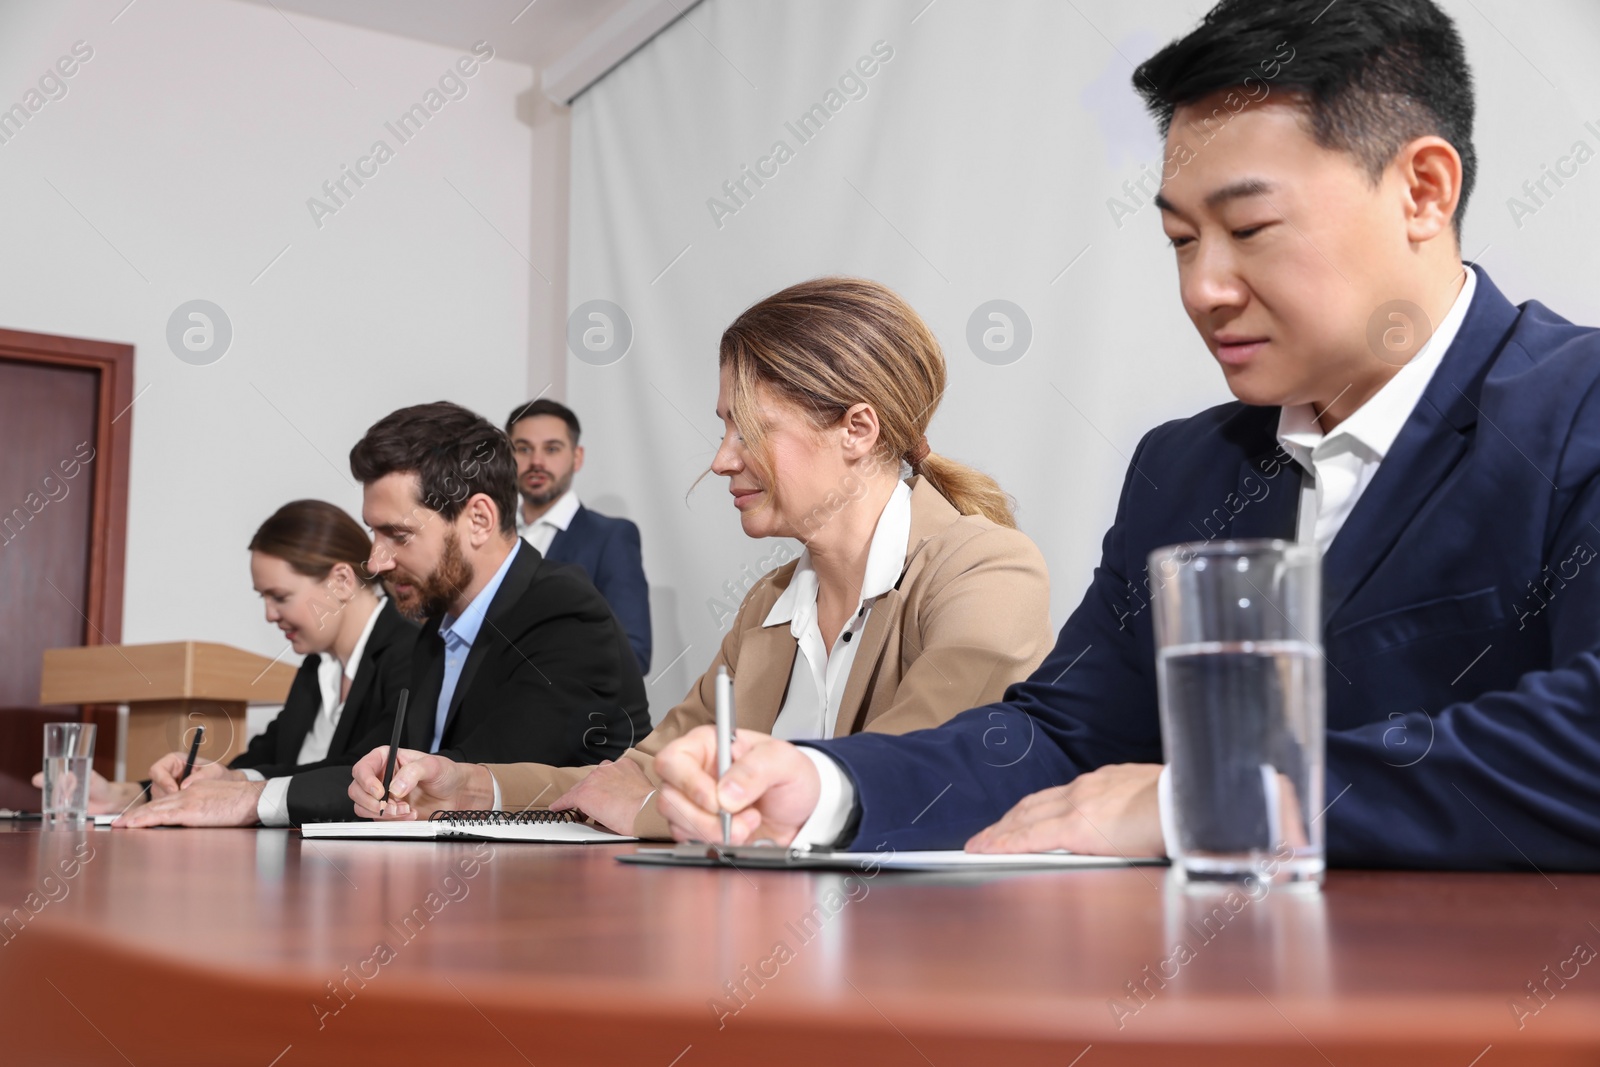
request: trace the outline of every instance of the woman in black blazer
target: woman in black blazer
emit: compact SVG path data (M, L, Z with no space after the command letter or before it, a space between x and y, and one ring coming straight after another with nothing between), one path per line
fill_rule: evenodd
M399 614L366 567L372 544L361 527L343 510L322 501L304 500L284 505L258 529L250 544L252 583L264 601L266 620L279 627L294 651L305 656L279 715L227 766L198 764L180 788L178 781L188 753L173 751L150 767L150 802L127 813L118 825L297 825L303 822L354 817L347 791L351 764L371 749L388 743L401 688L408 683L417 625Z

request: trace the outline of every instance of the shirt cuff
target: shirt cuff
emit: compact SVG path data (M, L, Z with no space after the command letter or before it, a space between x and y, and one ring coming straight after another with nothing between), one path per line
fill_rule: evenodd
M264 780L266 784L258 800L257 811L259 821L266 827L286 827L291 825L287 799L290 777L285 776L269 779L259 778L254 780Z
M502 793L497 779L490 768L484 764L485 769L490 775L493 789L492 796L491 811L502 811Z
M853 782L836 761L821 750L801 745L800 750L812 761L819 775L820 787L818 803L791 843L792 848L809 850L818 847L831 848L836 846L849 823L856 807L856 791Z
M245 768L241 769L241 773L245 775L247 780L257 782L267 781L266 777L259 771L254 769Z

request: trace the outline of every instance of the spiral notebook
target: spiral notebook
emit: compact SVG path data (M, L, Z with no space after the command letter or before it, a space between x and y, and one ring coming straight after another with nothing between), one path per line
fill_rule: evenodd
M579 822L575 812L537 810L514 812L470 811L436 811L427 821L356 821L308 823L301 826L301 836L307 838L409 840L459 839L546 843L618 843L638 840Z

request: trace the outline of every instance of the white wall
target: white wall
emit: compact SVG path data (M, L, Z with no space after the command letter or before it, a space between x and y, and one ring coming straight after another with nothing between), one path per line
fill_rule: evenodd
M132 343L137 346L124 641L209 639L276 656L285 647L250 588L245 546L258 523L293 497L321 497L359 513L360 493L347 474L347 451L368 425L395 407L443 397L499 419L549 379L550 294L564 285L564 266L529 245L538 203L540 240L552 233L549 178L535 182L534 133L528 124L533 71L499 57L489 62L405 145L385 128L450 70L462 52L252 4L207 0L109 0L95 3L7 5L0 9L0 107L8 107L80 39L94 49L61 98L44 105L0 153L0 326ZM174 357L165 338L168 315L195 297L220 304L233 324L232 348L212 366L191 366ZM337 213L315 226L306 200L382 138L396 153ZM558 283L552 288L530 269L528 258Z
M657 671L650 690L659 715L706 665L722 632L708 606L772 547L744 540L719 478L683 496L714 452L717 337L730 320L754 299L801 279L833 271L867 275L897 288L928 318L947 351L951 386L928 435L934 449L986 468L1019 500L1019 523L1043 549L1052 573L1052 614L1058 626L1083 595L1133 447L1149 427L1229 398L1222 378L1177 303L1175 269L1153 206L1115 221L1106 203L1148 163L1159 168L1160 144L1129 83L1132 66L1192 26L1209 3L1186 0L1011 0L826 0L769 5L707 0L579 100L574 107L570 307L598 297L622 305L636 330L632 350L608 367L569 358L570 397L587 424L588 463L580 483L587 501L641 522L653 598ZM1600 36L1600 9L1590 0L1547 0L1534 18L1515 0L1445 0L1465 36L1479 85L1481 174L1464 241L1514 301L1538 297L1572 319L1600 324L1596 212L1600 205L1600 160L1593 161L1535 216L1514 225L1505 201L1581 138L1600 151L1600 78L1590 56ZM969 315L994 297L1020 304L1033 323L1032 349L1009 367L980 362L965 341ZM880 39L895 50L889 62L804 146L784 125L812 106ZM735 215L715 221L706 201L783 138L796 153Z

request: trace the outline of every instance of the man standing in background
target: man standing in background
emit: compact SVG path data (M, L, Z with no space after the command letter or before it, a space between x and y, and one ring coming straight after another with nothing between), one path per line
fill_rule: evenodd
M536 399L513 410L505 426L517 463L517 484L520 500L516 515L517 533L552 561L575 564L586 571L624 628L643 675L649 672L651 641L648 586L642 565L640 534L634 522L601 514L582 506L572 488L573 475L583 467L584 451L579 444L581 429L577 416L567 407L550 399Z

